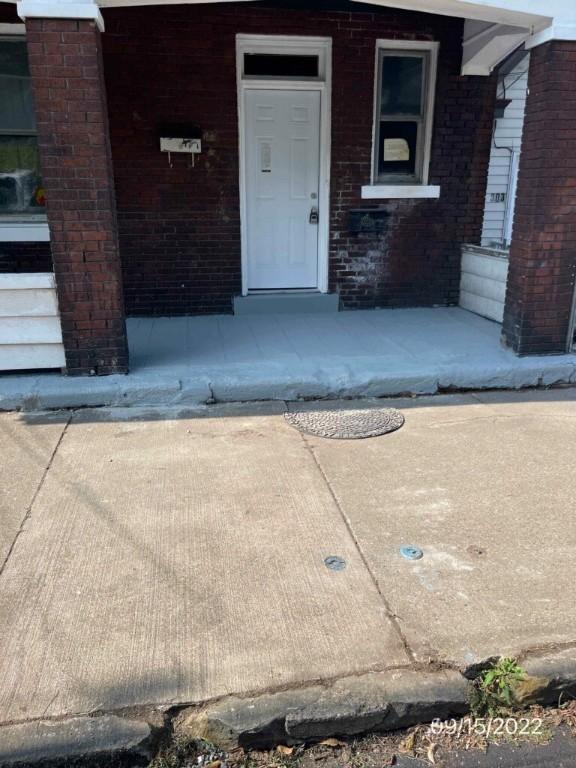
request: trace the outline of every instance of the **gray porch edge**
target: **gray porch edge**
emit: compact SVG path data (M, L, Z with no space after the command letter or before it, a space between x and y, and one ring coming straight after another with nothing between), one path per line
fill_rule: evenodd
M478 389L505 389L576 384L576 354L518 358L500 344L500 325L458 308L351 311L332 315L239 316L214 316L128 320L132 367L130 374L101 377L63 377L57 373L0 376L0 410L147 405L196 405L219 402L345 398L435 394L439 392Z

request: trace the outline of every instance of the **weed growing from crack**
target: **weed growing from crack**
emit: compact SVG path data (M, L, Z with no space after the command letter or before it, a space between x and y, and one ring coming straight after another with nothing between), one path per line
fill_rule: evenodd
M514 707L514 685L527 677L526 673L514 658L502 657L490 668L480 673L473 683L471 697L471 708L472 714L478 717L494 717L510 712Z

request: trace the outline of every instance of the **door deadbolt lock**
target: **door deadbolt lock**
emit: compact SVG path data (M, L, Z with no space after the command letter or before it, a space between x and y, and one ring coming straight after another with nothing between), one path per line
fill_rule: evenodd
M319 221L319 215L318 208L316 207L312 207L310 212L309 219L309 223L313 224L317 224Z

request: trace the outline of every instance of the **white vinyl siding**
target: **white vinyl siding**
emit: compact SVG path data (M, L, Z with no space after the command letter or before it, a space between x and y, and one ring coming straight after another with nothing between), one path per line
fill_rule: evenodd
M52 273L32 273L30 274L8 274L0 275L0 370L11 370L57 368L64 368L65 360L55 287L54 277Z
M483 246L507 246L509 231L507 219L507 210L513 215L515 191L515 184L510 182L514 159L518 160L521 147L528 77L529 56L526 56L514 69L499 80L498 97L512 99L503 116L496 121L490 159L482 236L481 242ZM505 200L501 202L491 202L492 195L503 192Z

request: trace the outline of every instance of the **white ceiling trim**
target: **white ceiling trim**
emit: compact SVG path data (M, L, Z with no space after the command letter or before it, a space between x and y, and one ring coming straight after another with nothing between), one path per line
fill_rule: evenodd
M509 25L489 24L472 20L466 20L465 25L463 46L462 69L462 75L488 76L498 64L521 45L530 35L529 29Z

